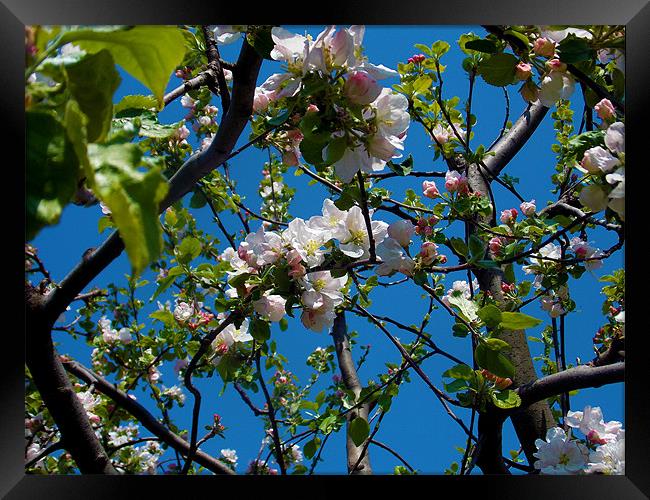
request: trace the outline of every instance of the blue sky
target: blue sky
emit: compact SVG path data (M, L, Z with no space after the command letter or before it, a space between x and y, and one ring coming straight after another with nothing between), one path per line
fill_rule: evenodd
M384 419L377 439L396 449L408 462L422 473L442 473L449 464L461 458L455 447L465 447L465 434L446 414L433 394L416 375L412 374L410 384L404 384L389 413ZM414 43L430 44L439 39L451 43L451 51L445 56L444 97L460 96L460 108L467 97L468 79L460 64L464 56L456 42L461 34L472 31L483 36L484 30L479 26L373 27L367 26L364 44L365 50L371 62L393 68L418 51ZM205 452L217 454L221 448L232 448L238 451L240 472L257 456L263 434L262 423L255 418L231 388L218 398L222 385L220 378L198 381L204 395L201 426L208 424L213 413L220 413L227 428L226 439L215 438L204 446ZM44 229L33 242L55 280L60 280L75 264L86 249L100 244L107 236L98 234L97 221L102 214L99 206L84 208L71 205L66 208L58 225ZM593 358L591 338L603 322L600 310L603 299L599 277L623 266L623 255L620 251L608 260L603 268L569 283L578 310L566 318L567 362L572 363L578 357L584 362ZM534 136L503 172L521 179L517 189L527 199L536 199L538 208L552 200L550 176L553 172L555 156L550 147L555 138L550 111ZM490 86L478 78L474 93L473 112L478 118L471 147L489 146L498 134L504 119L504 101L502 89ZM370 311L408 323L419 322L429 303L414 286L405 284L397 287L374 289ZM318 346L326 347L331 341L329 334L307 331L297 322L291 322L288 331L272 330L278 349L290 359L287 369L296 374L304 384L310 372L305 363L306 356ZM399 363L400 357L388 339L370 323L348 314L348 327L359 332L358 345L372 344L371 355L359 373L362 383L386 370L385 362ZM251 149L232 159L231 172L248 206L256 211L261 201L256 191L267 152ZM601 407L606 420L624 420L623 385L617 384L597 389L583 390L571 399L571 410L581 410L587 404ZM285 176L285 182L298 190L290 213L305 219L319 213L326 191L318 185L307 186L308 176L295 177L291 168ZM427 331L441 347L466 360L471 359L469 341L451 336L451 320L444 310L436 310ZM442 160L433 161L433 152L421 128L412 123L406 142L406 152L414 155L416 170L446 170ZM330 438L317 473L341 473L345 471L345 447L344 432ZM126 254L122 255L89 286L105 286L111 282L125 285L124 275L130 271ZM79 341L73 341L63 332L53 332L61 353L68 353L90 366L90 349ZM390 473L399 462L383 449L373 447L370 461L376 473ZM395 178L381 183L392 191L394 198L401 199L407 187L420 191L422 178ZM441 374L451 363L433 356L423 367L435 385L442 385ZM121 70L123 81L115 96L116 103L123 95L149 92ZM494 186L498 211L516 206L520 203L502 187ZM176 122L186 114L177 100L160 113L160 122ZM218 232L207 207L194 212L200 228L213 234ZM516 120L526 106L513 85L509 88L512 122ZM188 393L186 407L171 412L179 426L189 428L192 398ZM537 335L550 319L534 302L522 311L545 320L544 325L528 331L528 335ZM504 432L504 454L518 446L509 422ZM281 68L278 62L264 61L258 84ZM594 232L591 241L601 248L608 248L613 242L610 236ZM165 386L178 384L170 363L161 368ZM240 42L222 48L222 58L236 61ZM155 410L152 400L144 393L136 392L139 402ZM576 91L574 107L578 129L582 103ZM404 332L388 327L394 335L408 342L414 340ZM156 288L148 284L140 298L148 299ZM391 214L379 212L376 217L389 222L395 220ZM455 279L466 279L466 274L458 273L447 278L448 286ZM530 343L533 355L541 354L541 343ZM233 217L225 215L224 222L228 227L235 228ZM169 91L181 82L175 77L171 77ZM469 412L457 409L458 416L469 419ZM239 140L242 145L248 138L248 128ZM312 27L306 30L315 36L321 29ZM154 274L148 271L144 277L154 283ZM305 27L289 27L291 31L303 32ZM386 86L397 83L395 79L381 82ZM146 311L155 309L155 303L147 306ZM252 397L262 407L258 394ZM218 98L212 102L220 108ZM66 316L73 320L73 311Z

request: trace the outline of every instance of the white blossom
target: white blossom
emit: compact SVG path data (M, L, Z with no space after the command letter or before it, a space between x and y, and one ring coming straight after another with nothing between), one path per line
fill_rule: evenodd
M585 446L569 438L561 427L553 427L547 431L546 440L537 439L535 442L538 451L532 455L539 459L534 464L535 469L541 470L542 474L564 475L571 474L581 474L586 464L586 460L587 450Z

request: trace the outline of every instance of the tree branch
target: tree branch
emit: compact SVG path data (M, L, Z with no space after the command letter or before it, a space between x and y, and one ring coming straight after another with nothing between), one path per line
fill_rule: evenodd
M343 382L346 388L354 393L356 400L360 397L362 386L357 373L347 337L347 327L344 312L338 312L335 318L331 333ZM357 410L351 411L346 415L348 429L346 442L348 473L354 475L372 475L369 453L362 455L364 448L365 442L358 446L353 442L349 430L350 422L359 416L368 421L370 409L370 403L365 403L359 406Z
M108 397L138 420L140 424L175 450L186 456L189 454L190 444L179 436L173 433L163 425L146 409L139 403L108 381L93 372L76 361L66 361L63 365L68 372L89 384L94 384L95 389ZM231 469L218 460L197 449L194 459L199 464L216 474L235 474Z

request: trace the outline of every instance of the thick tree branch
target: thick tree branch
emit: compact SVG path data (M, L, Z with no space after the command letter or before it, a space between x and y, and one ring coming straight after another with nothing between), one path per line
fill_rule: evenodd
M340 371L346 389L353 391L355 398L359 398L362 390L362 386L351 354L350 345L347 338L347 328L344 311L336 315L331 333L334 344ZM364 403L355 410L349 412L346 416L348 427L346 444L347 454L348 473L354 475L372 475L369 453L362 455L366 441L359 446L353 442L349 430L350 422L358 417L368 420L370 409L370 403Z
M78 397L67 376L51 338L52 323L44 320L42 295L28 284L26 288L26 325L27 329L26 362L34 382L44 402L61 432L61 436L66 448L76 463L81 473L108 474L118 474L94 432L83 405Z
M77 362L73 361L67 361L63 365L68 372L89 384L94 384L95 389L108 397L138 420L140 424L153 434L166 443L172 448L185 456L189 455L190 444L164 426L146 409L139 403L111 383ZM235 474L231 469L218 460L201 451L197 450L193 459L202 466L216 474Z
M531 104L526 109L512 127L494 146L490 151L495 153L495 156L490 156L485 159L485 165L490 173L497 177L501 172L522 148L538 127L550 109L539 104Z
M549 109L538 104L529 106L513 126L495 145L492 149L495 155L487 158L484 165L472 164L468 166L468 178L471 191L489 193L491 180L483 174L482 167L489 173L492 178L496 178L512 159L522 148L540 124ZM546 401L539 401L512 416L514 427L529 462L534 462L533 454L536 450L534 441L545 436L547 428L556 424ZM537 378L524 330L505 330L499 336L511 346L507 354L516 369L513 381L516 386L534 382ZM500 439L501 425L482 415L479 418L479 442L482 443L478 452L477 463L489 471L498 472L504 467L501 457ZM473 269L482 290L490 293L501 307L505 305L501 288L504 270L500 269ZM479 225L491 225L496 209L494 205L489 216L478 216L469 227L469 234L475 233ZM485 431L492 435L484 435Z
M558 394L569 392L574 390L600 386L624 381L625 362L617 362L609 365L599 366L580 365L542 378L518 388L517 391L522 400L522 408Z

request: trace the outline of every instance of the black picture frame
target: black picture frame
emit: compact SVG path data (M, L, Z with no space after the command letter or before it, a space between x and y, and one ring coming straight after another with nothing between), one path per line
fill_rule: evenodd
M646 381L648 342L643 326L643 225L642 216L644 180L643 134L650 73L647 51L650 47L650 7L647 0L564 0L529 1L515 0L402 1L372 0L337 2L333 1L313 6L291 0L263 7L243 2L200 2L193 0L105 0L90 2L78 0L1 0L0 5L0 99L3 121L10 126L2 137L3 151L18 150L19 156L10 173L5 173L5 188L24 202L24 170L17 167L25 162L20 155L24 148L24 26L31 24L160 24L197 23L358 24L626 24L626 95L629 168L627 220L625 263L630 262L635 273L627 273L626 316L629 329L625 383L626 476L601 476L395 476L355 477L339 476L297 477L111 476L29 476L24 474L23 412L24 398L24 348L20 329L11 330L19 345L7 349L2 363L0 447L0 495L13 499L52 497L81 498L135 498L139 488L148 495L172 498L181 495L191 498L227 494L222 487L234 488L245 499L255 490L266 497L296 495L319 498L339 493L347 497L380 493L379 497L409 494L444 494L442 488L449 487L456 498L556 498L650 498L650 406ZM10 293L17 303L22 279L19 233L24 234L23 220L14 217L16 263L10 267L16 271L16 286Z

